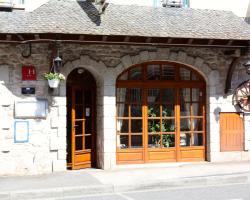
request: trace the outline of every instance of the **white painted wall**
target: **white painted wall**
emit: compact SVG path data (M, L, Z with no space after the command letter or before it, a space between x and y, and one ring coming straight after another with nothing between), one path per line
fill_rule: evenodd
M243 17L247 16L247 11L250 4L250 0L190 0L190 7L193 8L200 9L204 9L223 10L232 11L237 15L241 17ZM129 5L134 5L153 6L162 6L161 0L108 0L108 2L116 4ZM49 0L25 0L26 8L27 11L31 11L35 9L48 1Z

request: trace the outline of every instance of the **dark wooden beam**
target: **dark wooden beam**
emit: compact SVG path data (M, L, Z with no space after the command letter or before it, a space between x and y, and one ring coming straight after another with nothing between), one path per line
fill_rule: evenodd
M130 37L128 36L127 35L124 39L124 42L129 42L130 41Z
M214 41L215 40L209 40L208 43L208 45L212 45Z
M6 39L7 41L11 41L12 37L12 35L8 34L7 36L6 34Z
M22 35L18 34L17 33L17 37L22 41L24 41L24 37Z
M188 39L188 44L192 44L194 40L195 39Z
M168 38L167 43L167 44L171 44L173 39L172 38Z
M84 35L79 35L79 40L82 41L84 40Z
M107 41L108 37L109 36L103 36L102 39L102 41Z
M38 40L40 39L40 35L39 34L35 34L34 37L37 41Z
M146 43L151 43L152 39L153 38L149 37L146 39Z

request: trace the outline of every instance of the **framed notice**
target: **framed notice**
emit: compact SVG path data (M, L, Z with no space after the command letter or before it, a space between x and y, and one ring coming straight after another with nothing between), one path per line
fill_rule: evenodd
M15 118L46 118L47 114L47 100L45 99L36 99L34 100L25 100L16 101L15 104Z
M29 141L29 122L27 121L15 121L14 126L14 142L17 143L25 143Z

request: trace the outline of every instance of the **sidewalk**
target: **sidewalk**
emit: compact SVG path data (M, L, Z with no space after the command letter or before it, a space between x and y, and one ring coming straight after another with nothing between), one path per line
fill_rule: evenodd
M89 169L73 171L68 171L60 173L55 173L47 175L14 177L0 177L0 200L13 200L17 199L21 200L36 199L58 199L67 197L80 196L88 194L122 192L126 191L150 189L164 189L176 187L201 186L228 183L241 183L250 181L250 162L234 162L218 163L201 162L197 163L179 163L157 164L131 165L119 166L115 169L111 170Z

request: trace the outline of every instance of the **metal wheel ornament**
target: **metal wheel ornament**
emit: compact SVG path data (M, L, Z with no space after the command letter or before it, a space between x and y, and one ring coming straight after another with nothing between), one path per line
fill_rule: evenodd
M250 80L246 81L239 85L235 92L235 104L237 104L241 109L245 111L250 112Z

